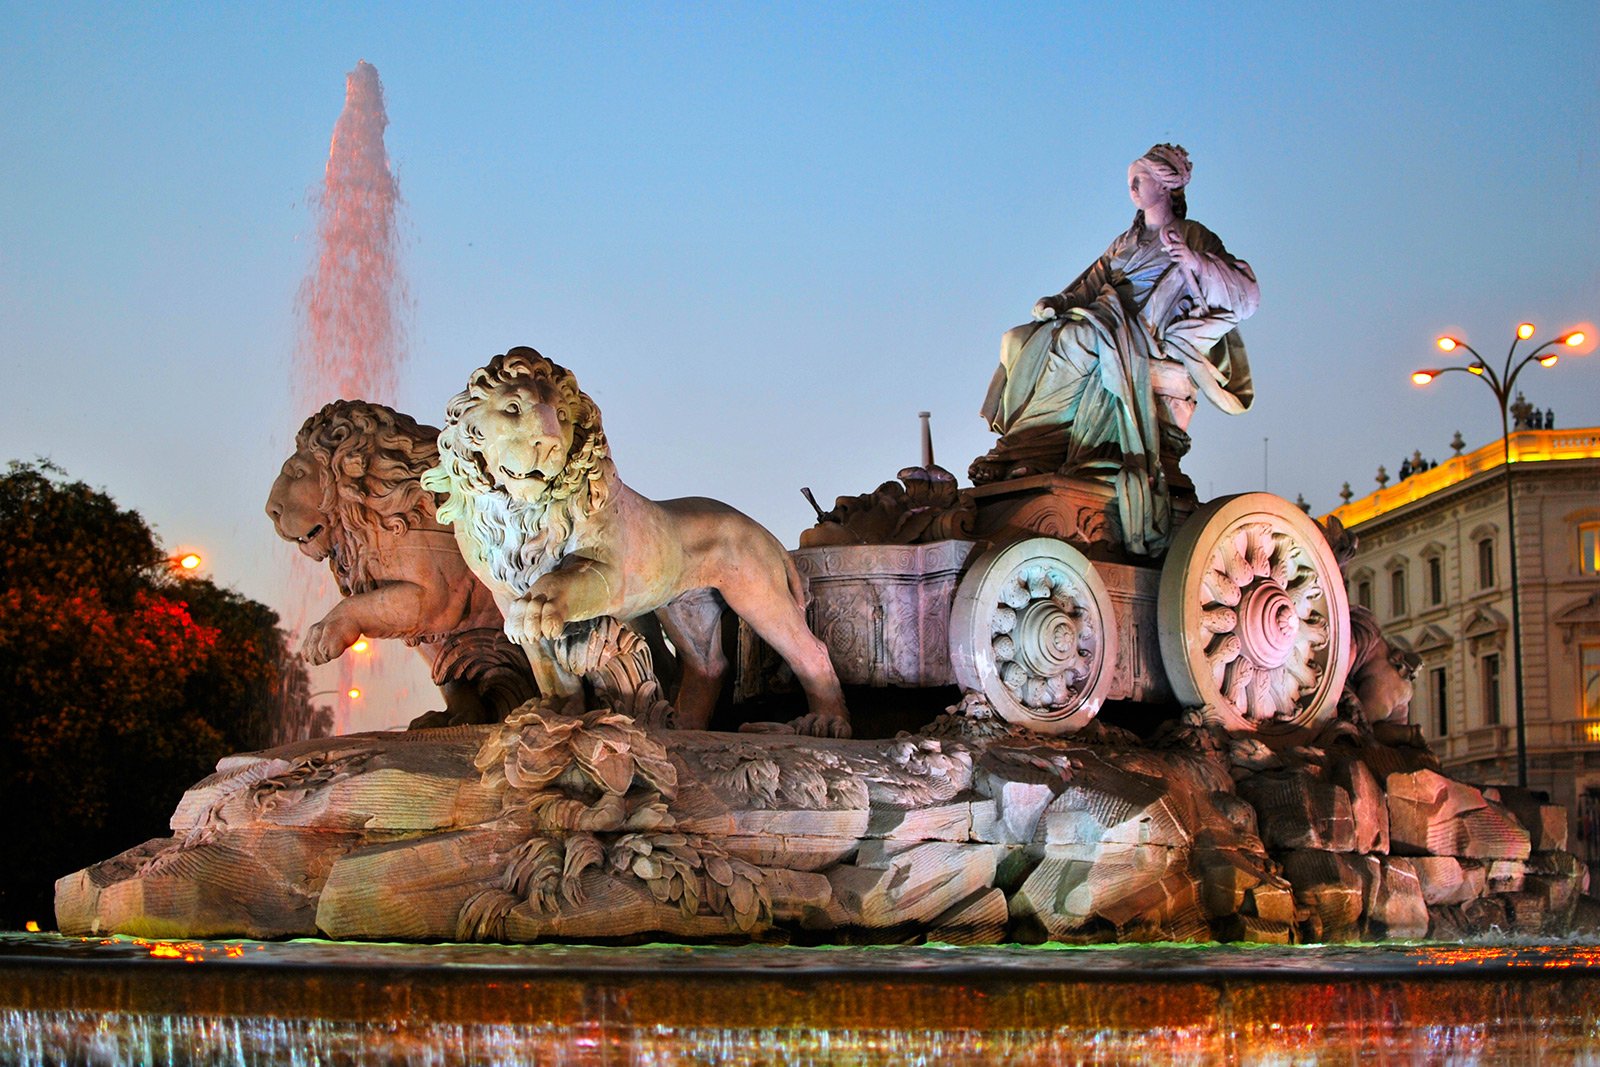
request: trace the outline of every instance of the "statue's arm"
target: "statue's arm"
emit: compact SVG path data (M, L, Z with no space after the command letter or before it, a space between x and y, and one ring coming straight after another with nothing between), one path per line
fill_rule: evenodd
M620 615L624 607L624 585L620 568L608 561L590 556L570 556L556 569L538 579L526 595L513 602L507 614L506 631L512 640L522 643L558 637L567 624L609 615Z
M354 594L343 599L318 622L309 628L301 650L302 656L313 665L329 662L339 656L362 635L380 639L413 637L419 633L428 614L430 597L423 584L407 581L387 581L371 590Z
M1192 276L1198 290L1194 295L1202 305L1213 313L1229 317L1234 324L1253 316L1259 305L1259 287L1253 270L1248 263L1232 256L1217 236L1197 222L1185 226L1185 245L1192 254Z
M1108 249L1096 262L1092 264L1058 294L1040 298L1034 306L1032 316L1035 321L1044 321L1058 317L1072 308L1089 306L1094 303L1100 288L1100 279L1108 278L1112 250Z

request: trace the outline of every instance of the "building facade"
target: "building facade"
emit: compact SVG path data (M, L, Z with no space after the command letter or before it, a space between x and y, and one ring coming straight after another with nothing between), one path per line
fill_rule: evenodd
M1499 439L1346 503L1331 514L1359 537L1359 547L1344 571L1352 603L1371 608L1389 640L1420 657L1411 714L1450 775L1479 784L1513 784L1517 781L1516 694L1510 561L1515 550L1521 619L1523 710L1529 785L1567 807L1572 816L1572 850L1600 865L1600 428L1574 430L1521 430L1511 434L1509 468ZM1515 507L1515 545L1509 539L1507 474Z

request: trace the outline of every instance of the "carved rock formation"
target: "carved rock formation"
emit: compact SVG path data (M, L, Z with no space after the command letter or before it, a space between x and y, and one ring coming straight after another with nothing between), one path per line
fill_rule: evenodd
M1092 743L1003 730L951 738L951 727L876 741L658 730L604 707L571 715L555 700L529 702L500 726L357 735L231 757L185 795L171 821L171 833L57 882L57 920L64 933L497 941L666 937L688 940L767 937L842 942L936 939L955 942L1233 939L1277 943L1501 929L1556 931L1572 920L1587 869L1559 849L1533 851L1513 809L1427 769L1372 773L1374 747L1302 751L1306 759L1238 777L1223 745L1139 747L1107 728ZM1531 796L1514 798L1542 827L1556 818ZM1384 811L1398 856L1383 854Z

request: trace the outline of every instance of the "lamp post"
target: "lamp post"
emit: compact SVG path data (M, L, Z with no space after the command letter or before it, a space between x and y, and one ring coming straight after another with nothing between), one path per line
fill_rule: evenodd
M1411 375L1414 385L1425 386L1443 374L1454 372L1469 373L1485 382L1494 394L1500 410L1506 489L1514 666L1515 730L1518 786L1525 789L1528 782L1517 551L1508 412L1513 387L1521 372L1533 361L1550 368L1559 360L1559 346L1576 347L1585 343L1586 335L1580 331L1571 331L1534 349L1517 362L1516 353L1521 342L1529 340L1535 332L1534 324L1525 322L1518 326L1502 367L1498 372L1479 353L1463 340L1450 336L1439 337L1437 347L1447 354L1462 348L1475 358L1469 365L1419 370Z

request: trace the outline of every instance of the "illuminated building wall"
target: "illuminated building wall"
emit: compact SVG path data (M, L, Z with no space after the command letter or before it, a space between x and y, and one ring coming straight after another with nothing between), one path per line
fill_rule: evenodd
M1360 537L1359 549L1345 571L1352 602L1371 606L1388 637L1421 657L1411 712L1450 775L1484 785L1516 782L1515 722L1506 490L1502 445L1498 440L1344 505L1332 513ZM1545 790L1572 813L1573 850L1600 864L1600 427L1576 430L1524 430L1511 434L1522 630L1526 731L1530 787Z

